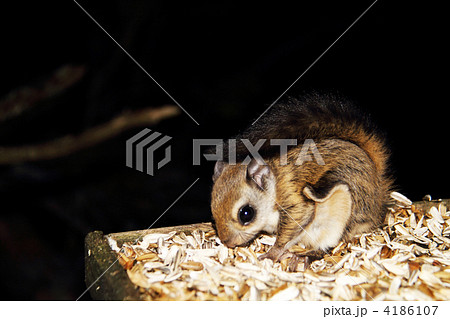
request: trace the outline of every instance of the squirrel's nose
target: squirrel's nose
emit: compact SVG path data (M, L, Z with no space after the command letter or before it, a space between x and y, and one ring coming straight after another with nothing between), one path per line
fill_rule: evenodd
M231 239L227 239L222 241L224 245L225 245L230 248L234 248L236 246L232 241Z

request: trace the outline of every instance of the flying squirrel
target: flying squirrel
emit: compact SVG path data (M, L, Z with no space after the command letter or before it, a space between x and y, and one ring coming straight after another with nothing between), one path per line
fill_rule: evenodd
M259 258L269 258L275 261L291 255L288 250L299 244L309 250L302 257L316 259L321 257L342 240L349 240L355 235L370 231L383 223L390 200L389 196L393 183L388 170L389 153L384 137L365 114L344 98L333 94L321 94L314 93L298 98L288 98L285 102L276 104L255 123L236 138L235 149L225 153L225 160L217 161L214 169L211 208L219 239L228 247L247 245L261 233L276 234L276 241L270 250ZM251 157L244 142L245 138L253 145L260 145L258 152L262 158ZM269 142L289 138L289 147L283 155L280 147Z

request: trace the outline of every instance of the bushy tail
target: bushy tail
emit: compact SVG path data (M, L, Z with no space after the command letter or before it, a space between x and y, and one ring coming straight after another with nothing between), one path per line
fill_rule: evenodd
M243 159L249 154L247 148L239 140L248 139L254 146L259 139L268 139L258 151L263 157L274 155L280 147L270 146L269 139L297 139L299 144L306 139L313 139L316 143L321 140L333 138L345 140L354 143L366 152L376 166L378 172L382 175L386 173L389 154L384 137L369 119L368 115L364 114L350 102L334 94L319 94L313 93L297 99L289 98L284 102L275 105L253 125L236 137L237 141L236 156L238 161Z

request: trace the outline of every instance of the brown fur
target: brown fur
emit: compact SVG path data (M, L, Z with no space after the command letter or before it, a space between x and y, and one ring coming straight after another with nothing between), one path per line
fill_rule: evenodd
M336 97L323 97L315 95L299 101L291 99L287 105L278 106L263 118L258 126L249 128L240 138L248 138L254 145L256 138L298 138L298 145L288 150L288 165L280 165L280 156L266 143L260 151L271 171L263 176L263 184L258 185L245 165L224 165L216 174L212 194L211 207L220 238L230 246L245 244L260 232L264 231L263 227L277 221L277 239L275 245L265 257L278 259L293 245L299 241L315 251L328 249L334 241L327 242L326 233L333 223L345 225L342 230L336 229L336 233L329 235L341 239L347 240L359 233L369 231L383 222L389 197L392 181L387 175L387 165L389 154L382 137L365 117ZM305 161L301 166L295 165L304 139L313 139L325 165L320 165L315 161ZM260 217L248 226L241 225L237 219L236 211L242 204L247 202L256 207L260 214L267 214L267 218ZM237 158L243 159L247 155L243 150L238 148ZM329 196L339 185L344 185L333 196ZM350 216L344 212L351 206ZM274 211L280 215L276 220ZM327 227L327 216L331 222ZM314 159L313 153L309 151L309 155ZM352 203L345 203L350 197Z

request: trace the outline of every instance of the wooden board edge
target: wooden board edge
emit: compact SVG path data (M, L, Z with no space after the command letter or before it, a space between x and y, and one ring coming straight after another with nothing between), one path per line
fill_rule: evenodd
M439 204L445 205L447 207L447 211L450 207L450 199L439 199L437 200L425 201L421 201L413 202L413 205L417 208L424 212L427 212L430 208L434 206L438 208Z
M182 231L186 233L189 233L195 230L201 230L205 232L213 231L212 223L208 222L203 223L199 223L186 225L182 225L150 229L133 231L114 233L109 234L108 236L116 240L119 246L119 247L125 242L135 242L144 237L145 235L153 233L168 233L174 231L178 232Z
M86 287L90 287L89 291L91 296L95 300L140 300L140 295L137 289L129 280L126 272L117 260L117 255L111 249L105 237L101 231L94 231L87 235L85 241L85 277Z

